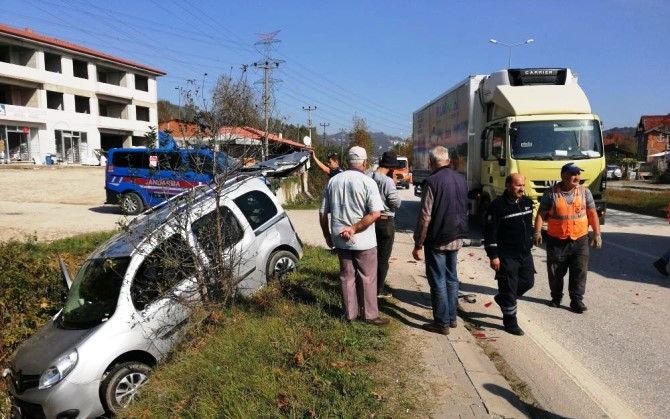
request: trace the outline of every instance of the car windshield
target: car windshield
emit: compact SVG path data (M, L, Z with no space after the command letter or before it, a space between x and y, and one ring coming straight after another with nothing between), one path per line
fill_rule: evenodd
M519 160L568 160L598 158L603 155L600 126L597 120L567 120L565 121L547 121L519 122L511 124L510 138L512 157Z
M107 320L112 316L116 308L120 290L125 273L130 262L130 257L121 257L117 258L100 258L87 260L78 272L69 292L68 297L60 317L60 325L65 328L76 329L89 328Z
M404 170L407 166L407 160L402 159L398 159L398 167L395 169L400 170Z
M227 154L223 152L216 152L216 159L220 168L227 168L230 170L235 170L239 168L242 164L236 159L231 157Z

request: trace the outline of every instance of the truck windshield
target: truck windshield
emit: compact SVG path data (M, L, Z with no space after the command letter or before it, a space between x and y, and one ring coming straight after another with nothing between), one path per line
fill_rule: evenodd
M522 122L512 123L510 131L511 157L520 160L568 160L598 158L603 155L602 137L598 121L592 120L562 120L560 121L544 121Z
M124 275L130 262L130 257L120 257L118 258L103 258L87 260L78 272L69 292L68 297L60 317L60 325L65 328L72 329L79 329L90 328L110 318L115 311Z

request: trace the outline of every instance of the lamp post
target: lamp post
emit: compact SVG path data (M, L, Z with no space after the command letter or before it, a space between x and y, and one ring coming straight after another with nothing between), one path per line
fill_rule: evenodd
M509 48L508 68L512 68L511 67L512 49L515 47L532 43L534 42L534 39L530 38L523 42L522 42L515 44L509 44L501 42L495 39L490 39L489 42L495 44L505 46Z

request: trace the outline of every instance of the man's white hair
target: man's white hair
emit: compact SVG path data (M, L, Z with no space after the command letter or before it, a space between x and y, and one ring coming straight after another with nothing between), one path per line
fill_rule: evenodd
M436 146L431 149L429 153L429 158L431 162L436 163L445 163L449 161L449 153L448 149L442 146Z

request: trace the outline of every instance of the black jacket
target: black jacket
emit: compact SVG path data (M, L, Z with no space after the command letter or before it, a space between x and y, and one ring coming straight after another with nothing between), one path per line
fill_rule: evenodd
M530 254L532 247L533 223L532 224L533 201L526 196L522 196L517 204L510 198L506 190L503 195L492 202L487 212L484 232L485 248L488 258L493 259L499 257L520 257Z

